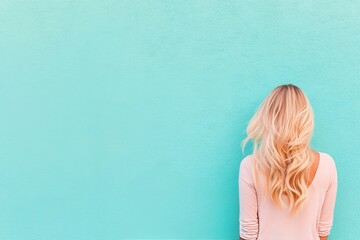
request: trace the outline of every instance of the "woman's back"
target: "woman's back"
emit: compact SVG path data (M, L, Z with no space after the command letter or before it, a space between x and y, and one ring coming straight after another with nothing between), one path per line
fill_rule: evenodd
M325 236L329 235L333 222L333 217L335 205L337 189L337 172L334 159L328 154L323 152L319 152L320 156L316 171L309 186L309 196L308 200L300 210L293 216L290 215L290 210L286 208L280 208L275 205L266 192L265 176L259 173L259 183L255 187L252 174L254 167L255 159L252 154L245 157L241 162L239 170L239 200L240 206L239 211L239 227L240 237L249 240L255 239L260 240L318 240L320 236ZM283 198L287 204L287 199L285 195Z

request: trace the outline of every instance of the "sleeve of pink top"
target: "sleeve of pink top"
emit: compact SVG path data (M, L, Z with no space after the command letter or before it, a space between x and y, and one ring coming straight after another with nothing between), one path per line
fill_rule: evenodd
M249 168L246 158L241 161L240 165L238 181L239 191L239 236L247 240L256 240L258 235L258 217L257 212L258 208L257 203L257 197L255 188L252 181L251 172Z
M328 236L330 233L331 228L333 224L333 217L334 213L335 205L337 190L337 171L335 163L333 159L332 160L330 166L331 167L330 172L331 173L330 178L329 186L326 193L322 208L318 225L318 232L319 236Z

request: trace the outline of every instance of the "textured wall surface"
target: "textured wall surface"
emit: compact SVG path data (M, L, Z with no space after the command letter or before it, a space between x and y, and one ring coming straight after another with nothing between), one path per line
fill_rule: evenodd
M238 196L237 181L239 164L243 156L251 152L251 145L242 153L240 147L247 123L261 101L275 86L286 83L296 84L304 90L312 103L315 114L315 129L312 141L313 148L331 154L337 163L339 184L334 223L330 239L353 240L360 236L360 199L359 162L360 80L360 4L347 1L122 1L111 0L101 1L40 0L24 1L2 0L0 7L0 240L75 240L145 238L209 239L213 238L236 239L238 235Z

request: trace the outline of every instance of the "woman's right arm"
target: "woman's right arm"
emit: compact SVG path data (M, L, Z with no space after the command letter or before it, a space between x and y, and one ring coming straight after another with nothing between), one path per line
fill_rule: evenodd
M337 171L335 163L333 159L332 160L330 165L331 167L330 173L331 171L329 186L325 196L324 202L322 208L318 225L318 232L320 239L321 240L327 240L330 233L331 228L333 224L333 219L336 199L337 191Z

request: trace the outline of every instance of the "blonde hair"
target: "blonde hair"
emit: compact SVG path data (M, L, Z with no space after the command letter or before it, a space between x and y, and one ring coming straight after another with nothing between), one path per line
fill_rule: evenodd
M244 153L244 148L247 142L251 139L253 140L253 156L255 159L255 177L254 182L257 183L257 171L263 171L266 177L266 186L267 192L275 205L279 207L286 205L282 199L282 194L287 195L289 202L289 208L293 214L302 207L308 198L308 181L310 176L310 172L314 159L314 155L310 148L310 141L312 136L314 125L314 118L312 108L306 96L300 88L292 84L288 84L275 87L261 104L247 126L247 136L242 142L242 150Z

